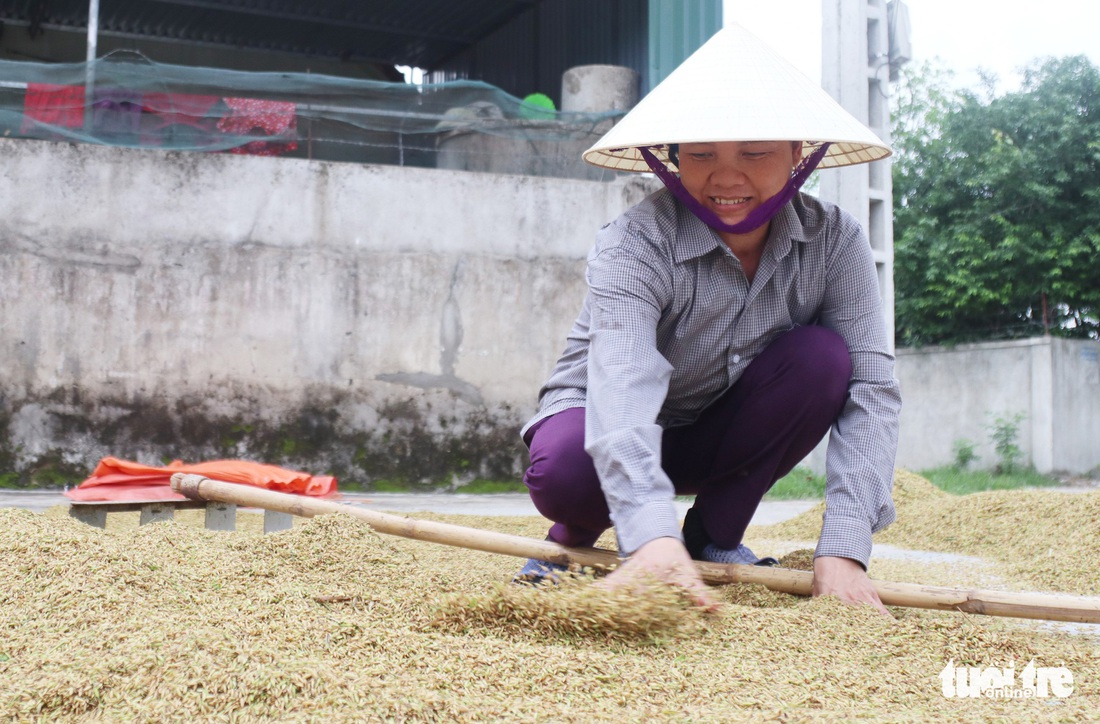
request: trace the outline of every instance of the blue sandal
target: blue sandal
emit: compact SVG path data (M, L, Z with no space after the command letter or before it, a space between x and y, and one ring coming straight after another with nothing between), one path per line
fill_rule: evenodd
M535 586L546 582L557 584L560 579L560 574L570 570L567 566L533 558L528 560L521 570L512 577L512 583Z

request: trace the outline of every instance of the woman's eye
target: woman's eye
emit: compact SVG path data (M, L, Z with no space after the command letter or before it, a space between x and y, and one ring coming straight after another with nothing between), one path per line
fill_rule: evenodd
M692 153L688 155L694 160L706 160L710 158L711 154L703 152L697 153Z
M769 154L766 152L745 152L743 155L747 158L751 159L755 159L762 158Z

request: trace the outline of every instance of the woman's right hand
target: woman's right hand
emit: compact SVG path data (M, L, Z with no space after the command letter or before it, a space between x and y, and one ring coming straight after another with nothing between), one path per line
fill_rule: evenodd
M599 583L611 589L640 586L647 577L685 590L695 604L709 612L717 611L719 604L702 579L686 548L678 538L662 537L647 542L631 554L626 561Z

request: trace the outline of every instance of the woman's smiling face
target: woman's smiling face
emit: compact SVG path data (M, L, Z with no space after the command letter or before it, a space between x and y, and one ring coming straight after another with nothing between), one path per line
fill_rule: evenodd
M679 165L680 177L684 187L698 202L715 213L725 224L735 224L743 220L753 209L782 190L802 156L801 142L777 141L731 142L682 143L679 148Z

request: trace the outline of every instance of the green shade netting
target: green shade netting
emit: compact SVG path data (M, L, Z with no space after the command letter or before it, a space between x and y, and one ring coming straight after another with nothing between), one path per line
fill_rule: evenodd
M160 64L135 53L119 52L90 63L53 64L0 60L0 133L4 136L167 150L219 151L431 166L442 140L466 133L518 140L514 153L532 153L530 142L539 146L535 153L553 153L553 144L563 144L562 153L572 158L578 146L595 141L622 113L564 113L542 107L533 119L530 104L488 84L471 80L417 85L299 73L251 72Z

